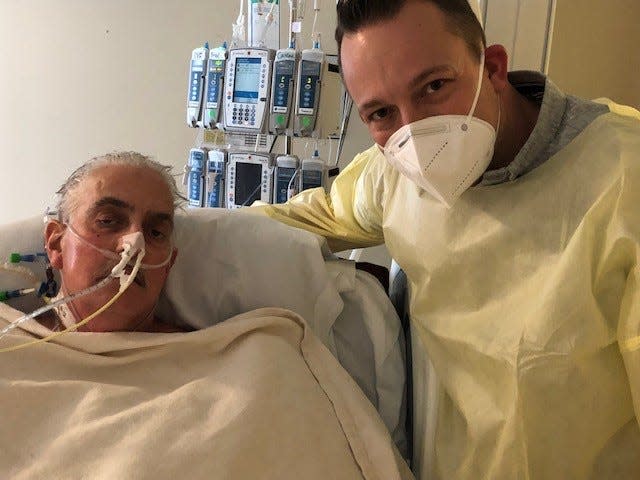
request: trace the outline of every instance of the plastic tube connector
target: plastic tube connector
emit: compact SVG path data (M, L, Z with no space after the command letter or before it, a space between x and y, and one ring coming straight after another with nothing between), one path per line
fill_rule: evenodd
M34 262L40 258L47 256L43 253L29 254L24 255L17 253L11 253L9 257L9 262L11 263L30 262Z
M135 232L130 234L124 235L121 239L123 251L121 253L121 260L111 271L110 277L118 278L120 282L120 292L125 291L135 278L142 263L142 260L145 254L145 246L144 237L141 232ZM129 262L137 253L137 258L132 270L129 274L124 271Z
M144 237L141 232L135 232L130 234L124 235L121 239L123 251L121 253L121 260L112 270L111 275L114 277L118 277L122 278L124 275L124 269L131 259L138 253L142 259L145 253L145 248Z
M7 291L0 291L0 302L6 301L12 298L16 298L24 296L35 292L35 288L29 288L27 289L22 289Z
M145 248L145 244L144 237L140 231L128 234L121 237L121 241L126 252L130 257L134 256L138 252L144 253Z

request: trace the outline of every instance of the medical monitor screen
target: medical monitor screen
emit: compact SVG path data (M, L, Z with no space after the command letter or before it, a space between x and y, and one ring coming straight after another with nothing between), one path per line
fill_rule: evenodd
M258 164L238 162L236 166L235 197L235 204L242 206L249 206L255 201L261 199L262 179L262 165Z
M261 58L245 57L236 58L235 75L233 98L233 102L240 103L257 104L260 83L261 63Z

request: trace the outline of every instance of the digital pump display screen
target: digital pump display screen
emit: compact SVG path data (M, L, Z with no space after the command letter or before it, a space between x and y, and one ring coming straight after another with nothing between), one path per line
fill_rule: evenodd
M207 102L212 103L216 103L218 100L218 93L221 87L220 82L221 77L224 72L224 62L221 60L210 60L210 63L208 79L208 89Z
M198 103L199 99L202 83L202 71L201 62L195 60L191 62L191 78L189 96L189 101Z
M294 61L281 61L279 67L276 72L275 84L273 85L274 91L274 106L279 107L287 107L287 103L289 94L289 90L295 67Z
M321 63L308 61L303 60L301 63L301 76L300 101L300 108L312 109L314 106L316 91L316 85L320 75Z
M235 196L235 204L242 206L249 206L255 201L261 199L262 179L262 165L260 164L237 162L236 167Z
M234 88L233 93L233 102L238 103L257 104L260 84L261 66L261 58L244 57L236 59Z

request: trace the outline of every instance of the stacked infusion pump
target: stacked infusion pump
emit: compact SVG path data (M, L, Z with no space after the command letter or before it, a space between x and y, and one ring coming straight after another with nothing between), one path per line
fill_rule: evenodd
M316 130L325 55L316 43L313 48L300 52L292 48L277 50L249 47L226 50L226 45L209 50L207 45L192 52L187 105L187 124L192 127L221 130L230 135L283 135L299 137L312 137ZM193 207L216 207L237 208L250 205L257 200L267 203L282 203L301 190L325 186L325 165L317 153L301 162L293 155L275 156L269 153L195 148L190 151L186 174L189 205Z

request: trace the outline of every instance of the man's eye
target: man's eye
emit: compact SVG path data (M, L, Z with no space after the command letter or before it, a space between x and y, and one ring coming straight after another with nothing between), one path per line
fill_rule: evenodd
M95 220L96 224L101 227L111 227L117 225L118 221L117 219L110 217L100 217Z
M385 107L377 110L371 114L368 118L369 118L369 121L379 121L383 120L388 117L390 113L389 109Z
M425 91L429 94L433 93L439 90L444 86L445 82L443 79L438 79L427 84Z
M146 235L147 241L157 243L164 243L168 242L171 234L169 229L164 228L148 228Z

